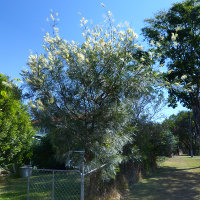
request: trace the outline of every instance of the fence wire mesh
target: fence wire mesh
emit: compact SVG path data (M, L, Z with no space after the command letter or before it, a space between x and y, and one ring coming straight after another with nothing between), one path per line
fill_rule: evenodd
M30 174L28 182L28 200L41 200L39 199L46 200L80 200L81 192L81 175L80 171L70 170L47 170L33 169L30 173Z

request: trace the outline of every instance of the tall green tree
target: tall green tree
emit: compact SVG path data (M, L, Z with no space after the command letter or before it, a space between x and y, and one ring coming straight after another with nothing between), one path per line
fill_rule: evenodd
M136 43L137 36L129 26L122 27L113 23L111 12L109 12L104 25L97 25L91 29L87 25L87 20L82 17L81 24L83 28L83 43L72 42L68 42L61 38L58 33L58 29L54 27L54 35L46 34L44 42L44 47L45 53L38 55L31 55L28 62L29 70L22 73L23 78L27 85L29 93L26 95L32 98L31 104L33 109L34 116L49 127L55 145L60 153L66 154L67 151L71 150L84 149L86 152L86 161L91 165L98 167L106 163L107 171L110 175L116 173L115 169L123 159L122 151L125 144L130 141L129 121L133 106L133 99L137 98L139 93L148 93L154 82L156 74L151 67L150 53L143 51L141 46ZM52 15L51 17L54 23L56 19Z
M21 99L21 92L7 77L0 73L0 164L1 166L10 164L15 163L21 164L24 158L23 156L27 157L26 156L30 157L28 150L30 146L34 133L35 133L33 129L31 124L31 120L26 107L22 104Z
M169 71L165 74L166 84L168 88L169 92L169 102L171 106L176 107L178 100L187 108L192 110L195 124L196 131L200 136L200 33L200 0L186 0L182 2L174 4L168 11L162 11L157 14L153 19L146 19L147 24L143 31L144 35L149 42L151 46L161 65L166 64Z
M176 115L172 115L162 123L163 127L167 128L168 129L172 132L172 134L178 138L178 143L177 150L182 150L184 154L185 153L192 155L194 152L194 155L198 155L199 151L198 136L196 132L195 133L195 129L193 117L190 112L182 111Z
M175 152L177 143L177 139L175 135L174 136L170 130L171 129L167 129L160 124L143 120L144 121L140 120L138 122L138 127L135 135L134 146L135 150L137 150L139 157L140 155L139 159L144 167L148 170L157 166L157 160L159 156L171 156L171 154Z

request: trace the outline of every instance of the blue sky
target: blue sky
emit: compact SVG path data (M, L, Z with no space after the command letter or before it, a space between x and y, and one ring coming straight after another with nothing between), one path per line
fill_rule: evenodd
M167 10L174 3L182 1L180 0L100 0L53 0L6 0L1 2L0 11L0 25L1 29L0 34L0 72L8 75L12 78L20 78L19 72L23 69L27 69L26 64L30 51L40 53L42 52L42 47L43 37L48 30L49 32L49 23L45 20L49 17L51 8L52 10L59 13L60 22L58 26L60 30L60 35L67 40L81 41L82 36L81 35L80 22L81 16L83 16L95 25L103 22L103 14L105 13L105 9L101 6L101 2L105 4L107 10L111 10L114 16L116 23L127 21L129 22L136 33L140 34L140 30L144 25L144 19L153 17L159 10ZM168 109L164 112L168 115L182 109L179 105L179 109L175 111Z

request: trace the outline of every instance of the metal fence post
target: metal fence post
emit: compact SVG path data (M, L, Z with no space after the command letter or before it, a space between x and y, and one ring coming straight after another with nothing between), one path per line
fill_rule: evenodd
M52 200L54 200L54 169L52 172Z
M28 180L27 193L27 200L29 200L30 186L30 168L28 168Z
M82 164L81 180L81 200L84 200L84 161Z

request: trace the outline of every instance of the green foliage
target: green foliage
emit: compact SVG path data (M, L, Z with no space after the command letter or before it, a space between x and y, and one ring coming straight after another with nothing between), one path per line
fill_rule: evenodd
M139 93L149 93L149 90L156 81L157 73L152 71L150 54L142 50L142 47L135 43L137 36L131 28L126 26L122 27L114 25L110 11L103 26L97 25L91 29L86 25L88 21L83 18L81 22L83 29L84 42L80 44L63 40L58 33L58 29L54 27L55 36L50 36L47 32L43 46L46 53L39 55L30 55L28 64L31 70L22 72L23 79L26 83L29 90L27 97L33 97L30 103L35 118L40 120L42 124L49 127L51 137L53 143L57 149L58 154L65 155L70 150L86 150L86 164L98 167L106 163L109 176L116 174L116 169L118 165L123 159L122 151L125 144L131 140L130 133L128 128L134 102L133 100L137 98ZM55 17L51 18L55 23Z
M145 121L145 119L141 119L137 121L137 128L135 131L134 140L133 138L134 143L128 145L126 151L130 152L128 153L129 159L132 159L139 163L143 166L144 171L148 172L148 171L157 166L157 161L158 157L163 156L171 156L171 155L176 149L177 142L177 138L171 133L169 129L167 129L160 124L155 123L151 122Z
M195 127L192 114L191 112L187 112L183 111L175 115L173 115L171 116L163 122L163 126L170 130L174 136L176 136L178 139L178 145L177 150L180 149L185 153L190 154L191 147L193 150L194 155L198 155L199 151L198 138L197 134L195 131ZM190 120L190 116L191 118L191 123Z
M60 168L58 169L64 168L64 165L60 164L56 159L56 151L51 142L50 138L47 136L43 137L40 137L42 138L38 141L35 141L33 144L32 149L33 147L33 154L31 159L33 166L37 166L38 168L55 169Z
M156 18L145 20L148 24L143 30L144 35L151 45L154 52L155 56L157 56L162 66L166 62L169 71L165 75L166 82L166 86L169 90L169 102L171 107L176 107L178 100L185 106L193 111L194 118L196 130L200 135L200 105L199 97L200 91L200 67L199 69L200 61L200 47L200 33L199 35L200 27L200 1L198 0L190 1L192 0L186 0L182 2L174 4L167 12L161 12L154 17Z
M14 162L20 164L24 158L22 156L26 156L30 157L30 154L26 151L29 149L32 138L34 134L34 131L32 127L30 118L28 114L27 109L22 103L20 99L20 91L13 83L9 81L7 77L3 75L0 75L0 114L0 144L1 142L0 149L0 165L5 165L10 164Z

